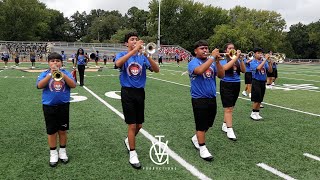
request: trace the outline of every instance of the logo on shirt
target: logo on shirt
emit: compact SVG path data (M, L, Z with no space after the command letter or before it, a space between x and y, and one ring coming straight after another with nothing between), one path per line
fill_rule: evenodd
M50 91L61 92L61 91L65 91L65 81L61 80L62 81L58 81L50 80L49 85Z
M206 79L213 78L214 74L214 72L212 68L210 67L203 73L203 77Z
M260 74L263 74L261 75L265 74L265 68L263 67L262 69L261 67Z
M131 62L133 63L130 63L127 69L127 72L129 76L137 76L142 74L142 66L139 64L135 62Z

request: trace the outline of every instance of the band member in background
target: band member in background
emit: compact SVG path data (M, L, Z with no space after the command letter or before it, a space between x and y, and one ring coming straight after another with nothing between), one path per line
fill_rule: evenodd
M31 51L30 54L30 60L32 64L31 68L35 68L36 54L34 51Z
M278 77L278 75L277 66L278 64L275 60L272 65L273 72L274 76L272 80L272 84L270 85L274 86L275 84L275 82Z
M20 63L19 57L19 53L16 51L14 54L15 66L19 66L19 61Z
M188 69L191 86L191 90L192 104L194 117L196 128L196 133L191 139L194 146L199 150L200 157L205 160L210 161L214 158L209 151L206 146L206 133L209 129L213 125L217 111L216 94L216 76L223 78L225 72L219 61L219 49L214 49L208 59L209 50L207 41L201 40L194 43L194 49L195 57L190 61L188 65Z
M246 69L244 64L243 59L239 59L240 55L241 55L241 51L239 50L236 51L236 55L232 55L235 57L231 57L230 51L235 49L233 43L227 43L224 48L224 52L227 54L225 58L219 62L223 67L224 72L225 70L225 76L221 79L220 84L220 91L221 99L224 110L224 121L222 125L222 131L226 132L228 138L235 141L237 139L234 133L232 124L233 118L233 110L239 95L241 85L240 78L240 72L245 73Z
M253 102L252 107L252 112L250 116L253 120L261 120L262 118L259 113L261 106L260 108L261 103L263 100L265 93L266 86L265 86L267 78L267 71L272 74L272 65L270 59L270 55L266 54L264 58L263 55L263 50L260 48L255 48L253 52L255 53L255 57L256 58L251 61L250 66L252 73L252 92L251 101Z
M160 52L159 51L158 58L158 63L160 68L160 64L163 65L162 59L163 61L163 54Z
M252 77L252 73L250 68L250 64L252 60L252 59L249 58L251 57L247 57L243 60L246 66L245 79L245 89L242 93L242 95L247 96L250 98L251 98L251 93Z
M80 86L84 86L84 75L86 64L87 66L88 57L89 56L85 55L84 50L81 48L80 47L77 51L77 53L75 57L75 62L74 67L78 67L79 76L80 80Z
M159 72L159 67L152 58L146 54L139 55L138 51L139 52L144 42L138 38L138 34L135 32L130 32L125 35L124 41L128 49L127 51L118 53L115 58L115 67L120 69L121 98L122 106L126 124L128 125L128 132L127 137L124 141L126 147L129 152L129 163L135 168L140 170L141 166L137 153L135 149L136 136L141 128L144 121L145 93L144 89L146 82L146 70L149 69L150 71Z
M99 67L98 62L100 58L100 54L99 51L96 51L96 55L95 60L96 67Z
M9 52L8 53L7 51L3 53L3 57L2 57L5 64L5 66L3 67L7 68L8 64L7 66L9 58L10 57Z
M49 69L41 73L38 79L36 84L38 89L43 89L42 96L42 101L46 127L48 140L48 144L50 149L50 156L49 165L54 168L57 164L59 159L64 163L68 163L68 158L66 150L67 138L67 131L69 128L69 116L70 88L76 88L76 83L71 75L67 70L61 69L60 71L63 77L61 81L56 81L52 78L52 74L60 68L62 67L62 58L60 54L54 52L49 54L48 61ZM58 153L57 149L57 137L59 134L59 138L60 148Z
M62 61L62 65L63 67L67 65L67 57L64 53L64 51L61 51Z

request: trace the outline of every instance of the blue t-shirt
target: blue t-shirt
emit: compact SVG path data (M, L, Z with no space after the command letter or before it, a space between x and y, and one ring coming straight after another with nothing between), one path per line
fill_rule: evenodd
M146 81L146 69L147 69L151 70L151 66L149 61L148 60L144 55L139 55L137 54L132 56L124 63L120 69L120 83L122 87L143 88L145 87ZM115 58L115 62L120 58L124 56L128 53L126 50L125 52L121 52L117 54Z
M273 69L277 69L277 65L276 62L273 62L272 67Z
M240 82L240 73L241 71L240 66L240 62L238 59L231 68L225 71L225 76L221 80L225 82ZM220 64L223 66L227 64L227 59L224 59L220 61Z
M246 68L246 72L251 72L250 63L250 61L248 64L248 59L244 59L244 61Z
M77 64L80 65L85 65L86 63L86 57L83 55L79 55L77 58Z
M67 57L66 56L65 54L61 54L63 62L64 61L65 61Z
M267 76L266 71L267 73L268 67L269 67L267 61L264 65L260 70L257 70L257 67L262 63L262 59L261 61L259 61L255 59L251 61L250 66L252 73L252 78L260 81L266 81Z
M215 63L212 63L208 69L201 75L194 74L194 70L201 65L207 61L196 58L194 58L189 62L188 67L188 69L191 86L190 90L192 98L211 98L216 97L216 81L215 77L217 76L217 69Z
M49 82L45 88L43 89L42 98L42 104L47 105L51 105L51 106L63 104L68 103L70 100L70 88L63 79L60 81L55 81L51 78ZM47 76L50 72L50 70L45 70L47 71L42 72L38 78L36 85L38 88L38 83ZM67 71L63 69L59 70L62 72L70 78L74 80L72 74Z

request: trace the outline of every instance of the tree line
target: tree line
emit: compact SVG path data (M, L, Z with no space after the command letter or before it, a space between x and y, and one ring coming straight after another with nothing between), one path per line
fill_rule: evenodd
M188 0L161 0L161 44L180 45L191 52L194 41L202 39L208 40L211 49L216 47L221 49L226 42L233 42L237 48L245 52L251 51L254 47L261 47L268 51L279 52L286 53L287 57L294 58L320 58L320 20L306 25L301 23L290 26L289 31L285 33L286 23L280 14L274 11L260 10L237 6L229 10ZM137 31L143 40L147 42L157 42L158 16L158 8L159 0L151 0L149 3L149 10L145 11L136 7L132 7L123 15L118 11L111 11L100 9L93 9L89 13L76 11L70 18L64 17L63 12L56 10L47 8L45 4L35 0L0 0L0 39L7 41L68 41L122 43L124 34L132 30Z

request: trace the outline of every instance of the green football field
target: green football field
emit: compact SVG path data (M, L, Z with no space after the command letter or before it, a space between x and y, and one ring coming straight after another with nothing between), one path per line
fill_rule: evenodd
M221 129L223 118L223 110L219 94L217 96L218 111L213 128L208 131L206 144L209 150L214 156L214 161L208 162L202 160L191 142L195 129L190 94L189 79L186 72L188 63L182 63L179 68L174 62L165 63L161 68L159 73L148 73L146 88L145 115L145 122L143 126L143 133L138 134L136 149L143 168L139 170L132 169L128 161L128 154L123 141L126 136L127 127L123 119L121 103L119 99L120 92L119 74L118 70L112 69L113 63L108 63L101 71L91 72L85 72L85 87L78 86L72 90L72 100L81 100L77 102L72 102L70 108L70 129L68 133L68 140L67 149L70 162L65 165L60 163L54 168L48 167L49 152L41 101L41 90L37 89L35 85L39 72L27 72L11 68L3 69L3 65L0 61L0 110L0 179L155 179L311 179L320 179L320 65L293 65L279 64L278 69L279 78L273 89L267 89L264 101L264 107L259 114L265 119L258 121L250 120L251 106L250 98L240 95L244 87L244 81L233 115L233 127L238 139L236 142L229 140ZM168 155L168 161L163 165L158 165L154 163L150 156L150 150L157 135L164 136L160 142L167 142L168 148L163 158ZM37 69L45 69L48 64L36 62ZM20 67L29 67L31 63L22 63ZM88 69L93 69L93 62ZM216 84L219 88L219 79ZM151 154L155 157L154 150Z

